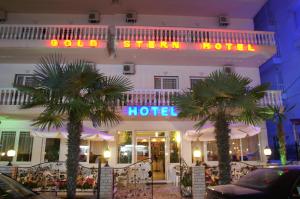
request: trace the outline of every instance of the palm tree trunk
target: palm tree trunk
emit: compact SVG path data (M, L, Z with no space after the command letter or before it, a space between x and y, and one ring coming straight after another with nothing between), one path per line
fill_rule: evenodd
M67 198L70 199L75 199L76 197L76 185L79 162L80 146L80 138L82 130L82 121L78 120L75 115L75 114L71 112L69 116L68 131L68 143L67 164Z
M281 164L284 165L285 165L287 160L286 157L286 149L285 134L282 122L279 121L277 124L278 137L279 145L279 149Z
M219 112L215 123L215 129L216 139L218 151L219 173L219 184L229 184L231 181L231 170L230 161L231 161L229 153L230 146L229 143L229 133L230 131L228 122L226 121L225 114L221 112Z

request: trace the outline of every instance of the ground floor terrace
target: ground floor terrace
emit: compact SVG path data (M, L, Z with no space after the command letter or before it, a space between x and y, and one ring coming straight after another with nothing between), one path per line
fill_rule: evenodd
M211 166L217 165L218 156L216 143L214 139L213 130L210 126L204 128L200 135L195 133L193 129L194 122L181 120L173 121L153 121L149 120L145 121L136 121L123 121L118 125L113 127L95 128L88 122L84 122L82 137L80 148L80 164L86 167L96 167L100 159L104 164L107 160L110 166L115 167L120 167L127 166L145 159L152 159L153 175L153 180L159 182L171 182L176 183L176 167L182 159L189 166L194 165L198 159L204 162ZM49 162L65 161L67 152L67 134L65 128L57 129L40 130L31 126L31 120L25 120L7 119L1 121L0 130L0 138L1 150L0 165L6 165L11 159L13 165L24 166L31 166L42 163ZM254 127L257 131L251 134L246 131L250 130L242 126L231 126L232 132L239 130L246 135L232 133L230 143L230 154L234 162L245 162L253 164L259 164L265 161L263 150L267 145L266 131L263 123L261 126ZM7 156L8 150L15 150L16 154L12 157ZM104 159L105 152L109 151L109 157Z

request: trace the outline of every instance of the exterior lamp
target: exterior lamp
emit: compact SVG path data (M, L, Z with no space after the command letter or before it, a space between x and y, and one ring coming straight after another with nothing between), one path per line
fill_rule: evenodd
M181 137L180 132L177 132L175 136L175 139L178 144L181 142Z
M271 156L272 152L272 151L267 145L264 149L264 155L265 155L267 159L267 164L269 161L269 157Z
M264 148L264 155L268 157L271 156L272 152L270 148L267 146Z
M196 161L196 166L200 166L200 161L202 154L201 155L201 150L198 148L197 148L193 151L193 155Z
M7 157L9 157L9 162L7 166L12 166L12 163L11 162L13 158L16 154L16 151L14 150L8 150L7 153Z
M103 157L104 155L104 159L106 159L106 163L105 166L108 167L109 166L108 163L108 158L109 160L111 156L111 152L108 147L104 152Z

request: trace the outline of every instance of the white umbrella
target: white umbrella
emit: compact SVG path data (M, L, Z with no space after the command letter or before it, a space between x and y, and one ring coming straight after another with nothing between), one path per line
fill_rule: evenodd
M235 124L230 124L229 128L230 130L230 139L240 139L244 138L248 136L253 136L258 134L261 130L261 128L256 126L243 124L244 123L233 123ZM186 131L184 138L189 141L211 141L215 140L215 130L214 126L210 125L205 125L207 126L202 127L199 131L193 130Z
M43 129L45 130L40 129L36 129L32 131L31 130L31 135L34 136L45 138L50 138L67 139L68 135L67 128L65 124L64 126L57 128ZM110 141L114 141L114 136L102 131L97 130L99 129L83 126L82 132L81 139L96 141L104 141L102 140Z

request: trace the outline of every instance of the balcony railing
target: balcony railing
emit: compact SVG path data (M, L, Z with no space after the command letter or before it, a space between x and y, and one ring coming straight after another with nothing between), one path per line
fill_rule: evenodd
M167 27L156 27L134 26L116 26L116 41L122 41L126 40L135 41L141 40L142 41L164 41L171 42L178 41L176 42L197 43L204 42L219 43L248 44L270 46L275 46L275 42L274 33L272 32L253 31L235 30L211 29L189 28Z
M118 101L117 104L123 106L169 106L173 105L172 97L177 95L182 91L179 90L155 89L142 89L138 90L135 90L125 93L122 100ZM29 95L25 93L12 88L8 88L6 89L0 89L0 105L24 105L28 103L31 99ZM282 105L281 91L275 90L267 90L265 97L258 104L262 106L273 105L271 106L278 105Z
M53 39L64 40L107 40L108 34L108 26L92 25L0 25L0 40L49 40Z
M155 41L161 41L174 42L172 41L191 43L207 42L216 43L231 43L235 44L239 43L244 44L262 45L269 46L275 46L275 40L273 32L252 31L236 30L212 29L191 28L175 27L129 26L115 26L115 40L118 41L130 40ZM27 25L5 24L0 26L0 40L49 40L53 39L64 40L108 40L108 26L100 25Z

